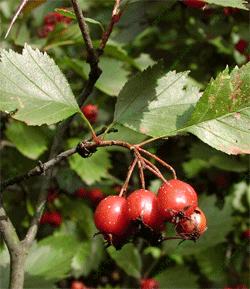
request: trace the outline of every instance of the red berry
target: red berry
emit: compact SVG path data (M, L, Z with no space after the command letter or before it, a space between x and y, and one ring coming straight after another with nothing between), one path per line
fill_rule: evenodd
M95 123L98 115L98 109L96 105L95 105L90 104L86 105L81 109L83 114L84 114L86 118L91 122L89 123Z
M102 191L99 189L91 189L88 194L89 199L94 203L96 204L100 202L100 201L104 199L104 195Z
M158 213L158 202L157 197L155 194L148 190L141 189L141 190L134 191L128 198L127 200L126 207L127 217L130 221L132 220L136 220L141 219L143 223L151 228L157 227L157 228L161 225L163 221L163 217Z
M40 222L40 224L44 224L49 222L50 212L47 212L43 215L42 216Z
M231 8L232 12L237 13L238 13L238 11L239 9L235 7Z
M59 226L61 225L62 221L62 217L60 213L58 212L51 212L49 216L49 218L48 222L58 227Z
M44 19L44 23L45 23L49 25L53 24L54 26L55 24L58 20L57 15L56 16L55 12L50 12L52 13L48 13L45 17Z
M57 190L55 187L50 187L47 197L47 201L49 202L53 202L57 197L58 199L58 195Z
M244 40L239 40L239 41L235 46L235 48L239 53L244 54L246 47L247 49L248 43L248 42Z
M246 285L244 284L238 284L238 285L233 288L235 289L248 289Z
M180 235L184 235L189 237L200 238L200 237L207 228L206 223L206 218L204 214L201 209L197 207L194 211L190 218L186 218L179 221L178 224L176 228L176 230Z
M202 1L196 0L183 0L185 4L189 6L189 7L196 8L200 8L206 6L207 3Z
M40 34L42 38L46 38L51 31L53 31L53 30L55 26L54 24L49 24L51 25L44 25L41 31L41 34Z
M140 289L159 289L159 285L157 281L154 279L143 279L141 280L140 281L141 284Z
M83 282L79 281L76 281L76 280L71 283L71 288L69 289L87 289L87 288Z
M94 216L94 221L97 229L101 232L109 234L120 235L124 234L127 228L128 228L129 222L127 218L125 209L126 199L122 197L118 196L108 196L98 204Z
M242 236L241 236L243 240L248 241L250 242L250 229L245 230L242 234Z
M83 198L87 197L88 193L86 188L82 187L83 188L79 188L76 193L76 194L79 198Z
M232 287L226 286L227 287L223 287L223 289L234 289Z
M197 195L194 189L188 184L179 180L172 179L167 183L163 183L158 191L158 201L159 211L162 216L167 220L171 219L174 221L173 217L177 214L181 214L188 217L192 214L198 203Z
M226 7L224 9L223 7L223 12L226 16L230 17L228 16L231 16L231 9L227 7Z
M121 190L121 186L117 185L113 187L113 190L117 192L120 192Z

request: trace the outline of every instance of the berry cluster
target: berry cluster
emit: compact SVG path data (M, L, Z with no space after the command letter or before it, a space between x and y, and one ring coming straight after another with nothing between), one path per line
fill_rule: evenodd
M63 22L67 24L72 20L71 18L63 16L63 15L57 12L51 12L46 15L44 19L44 25L41 31L40 35L42 38L46 38L50 32L52 32L55 27L56 23L59 22ZM69 9L62 7L64 8L60 8L60 9L67 10Z
M44 224L46 223L56 226L54 227L59 227L61 224L63 220L61 214L58 212L47 212L41 217L40 224Z
M83 187L81 188L79 188L76 193L76 196L80 198L89 198L91 202L95 205L97 205L100 201L104 199L104 195L102 191L102 190L95 188L97 189L92 189L89 191L87 191L87 189Z
M107 197L98 204L94 216L94 220L96 227L99 231L103 235L107 242L107 246L113 245L116 249L120 249L124 244L138 237L142 237L152 245L156 245L167 239L187 239L196 241L203 233L206 229L206 219L204 213L197 207L198 203L196 191L190 185L177 179L174 179L162 184L158 191L157 197L153 192L143 189L134 191L127 199L122 196L113 195ZM173 223L179 236L177 237L163 238L161 233L165 228L166 222Z

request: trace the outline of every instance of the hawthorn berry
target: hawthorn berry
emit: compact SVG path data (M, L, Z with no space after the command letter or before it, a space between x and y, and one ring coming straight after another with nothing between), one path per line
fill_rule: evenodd
M207 3L203 1L195 0L183 0L185 4L189 6L189 7L196 8L201 8L207 5Z
M82 112L85 116L90 122L91 123L95 123L98 115L98 109L96 105L90 104L86 104L88 105L83 106L81 110Z
M89 199L93 202L91 203L97 204L102 200L104 199L104 195L102 191L103 190L97 189L91 189L88 194Z
M50 12L52 13L48 13L45 17L44 19L44 23L45 23L49 25L52 25L50 24L55 25L56 23L56 22L60 21L57 14L61 15L62 17L62 15L57 12Z
M158 202L159 212L163 217L164 219L169 220L174 223L176 217L190 217L193 212L197 206L198 202L197 195L195 191L190 185L186 183L176 179L172 179L166 183L163 183L159 189L157 194L158 198Z
M246 229L245 232L244 230L241 236L242 239L246 241L249 241L250 243L250 229Z
M49 222L49 220L50 212L45 212L47 213L43 214L40 220L40 224L44 224Z
M44 25L42 29L40 34L42 38L47 38L48 34L53 31L53 30L55 26L54 24L50 24L48 25Z
M60 213L58 212L51 212L49 215L48 223L49 222L51 224L56 225L54 226L59 227L61 225L62 221L62 217Z
M244 284L239 284L235 286L234 289L248 289L248 287Z
M97 207L95 211L94 217L94 221L97 229L102 233L118 235L120 235L124 234L129 225L129 221L127 218L125 209L126 199L122 197L114 195L107 197L100 202Z
M154 229L155 226L156 228L160 227L163 221L163 219L162 215L158 213L158 203L157 196L152 192L148 190L140 189L141 190L134 191L127 199L126 206L127 217L130 221L135 220L141 220L144 224L153 229Z
M235 48L240 54L244 54L246 47L247 49L248 43L248 42L244 40L240 39L242 40L239 40L237 44L236 43Z
M182 235L196 239L200 238L200 237L207 228L206 223L206 218L204 214L201 209L197 207L192 214L190 218L188 217L185 218L179 221L175 229L181 235Z
M157 281L154 279L143 279L141 280L140 281L140 289L159 289L159 285Z
M71 288L69 289L87 289L87 288L83 282L75 280L75 282L74 280L71 284Z
M87 197L88 193L87 189L83 187L81 188L79 188L76 193L76 196L80 198L84 198Z
M53 187L50 187L47 197L47 201L49 202L53 202L56 198L58 198L57 188Z

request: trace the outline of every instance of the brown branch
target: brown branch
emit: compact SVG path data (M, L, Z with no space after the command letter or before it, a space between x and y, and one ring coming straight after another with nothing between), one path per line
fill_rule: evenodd
M27 255L17 235L15 228L10 220L7 216L5 211L3 207L3 197L4 196L0 195L0 231L6 244L10 254L10 281L9 288L14 289L22 288L24 280L24 261Z
M0 188L0 192L1 192L7 187L16 183L19 183L31 177L32 176L36 176L41 175L50 168L54 166L62 160L76 153L77 151L77 146L61 153L55 157L43 164L41 163L33 169L27 172L21 174L5 181L1 183ZM97 135L101 135L107 129L104 127L99 131L95 134ZM84 142L88 142L92 140L92 137L87 138ZM113 133L114 130L109 131Z
M83 15L82 12L81 8L78 2L78 0L71 0L73 8L77 18L78 24L80 29L85 43L89 58L88 59L89 64L90 62L91 67L93 66L97 66L98 62L99 62L99 58L96 53L91 40L89 33L88 28Z

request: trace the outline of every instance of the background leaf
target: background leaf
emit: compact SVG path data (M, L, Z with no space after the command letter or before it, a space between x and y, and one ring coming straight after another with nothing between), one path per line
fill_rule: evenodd
M124 270L127 274L136 278L141 278L141 270L142 264L140 255L134 244L130 243L122 247L122 249L118 251L116 251L114 247L109 247L107 250L109 253L112 259L114 259L117 265Z
M14 121L9 124L5 133L7 137L16 147L19 151L21 153L27 157L34 160L38 159L41 154L46 151L47 147L47 138L43 130L39 127L32 127L28 126L24 123L19 121Z
M55 64L53 60L45 53L44 54L37 50L33 50L29 45L25 44L22 55L18 54L11 50L8 52L5 50L1 50L0 75L0 109L7 112L18 110L13 116L13 118L23 121L30 125L52 124L60 121L72 115L80 110L65 77L60 70Z
M86 184L91 185L95 183L96 182L101 180L101 178L105 178L107 173L106 168L110 168L112 167L111 162L109 158L109 153L106 148L101 148L90 157L88 158L82 158L79 154L75 154L69 157L69 161L70 165L71 168L76 171L76 172ZM74 138L76 139L69 139L67 142L67 147L70 148L77 145L82 140L80 139Z

